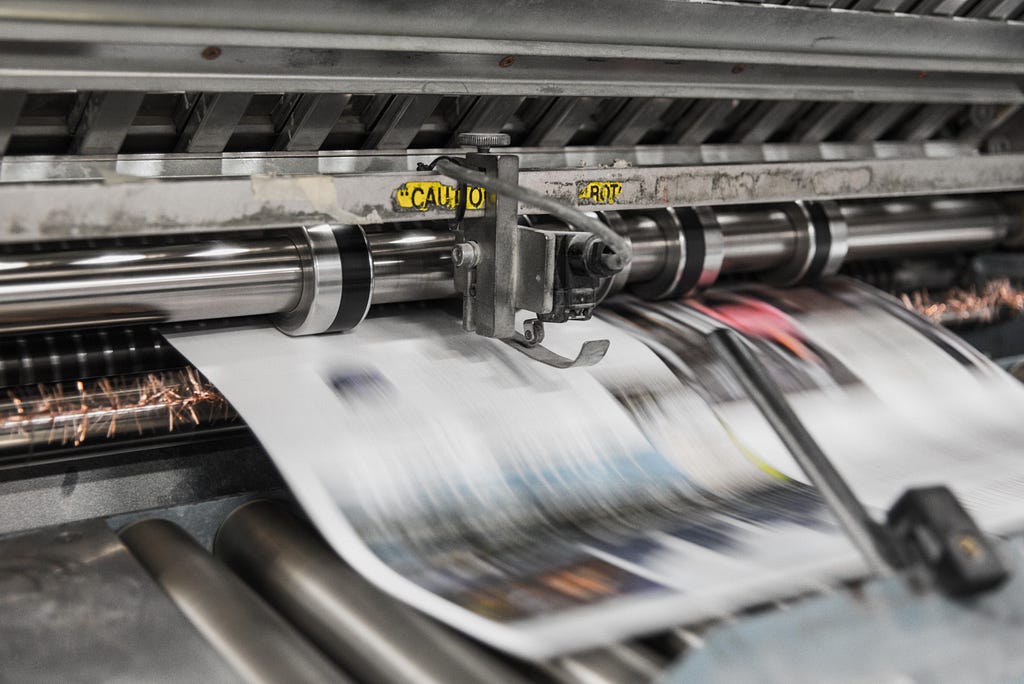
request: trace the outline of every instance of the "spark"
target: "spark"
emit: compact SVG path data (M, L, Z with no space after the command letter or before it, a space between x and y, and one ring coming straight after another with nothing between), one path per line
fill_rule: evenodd
M1006 277L988 281L980 291L976 288L954 288L935 296L926 291L916 291L902 294L900 298L905 306L940 324L971 322L985 323L995 321L1009 314L1014 315L1024 312L1024 292L1015 288Z
M0 401L0 445L5 437L13 437L21 443L27 438L53 446L79 446L91 439L112 439L132 430L125 430L133 424L137 435L167 433L186 428L197 428L236 420L238 416L224 397L193 367L134 376L106 377L93 380L79 380L70 385L57 384L7 389L7 402Z

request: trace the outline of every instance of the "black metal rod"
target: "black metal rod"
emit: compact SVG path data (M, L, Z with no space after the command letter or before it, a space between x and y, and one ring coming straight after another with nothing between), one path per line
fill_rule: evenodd
M834 513L847 534L876 572L886 573L892 568L901 567L900 557L886 529L873 519L798 417L783 393L773 381L765 368L756 358L741 336L733 330L723 328L710 332L707 336L711 347L737 371L736 376L754 403L773 427L784 444Z

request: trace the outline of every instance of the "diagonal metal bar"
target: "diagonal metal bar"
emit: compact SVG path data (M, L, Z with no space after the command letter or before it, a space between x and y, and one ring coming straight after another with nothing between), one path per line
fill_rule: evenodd
M637 145L648 132L659 124L662 116L674 102L672 98L634 98L629 100L607 125L596 143L602 145Z
M251 93L204 93L197 96L189 114L176 146L176 152L211 152L218 153L223 151L252 98Z
M273 150L292 151L315 151L319 149L338 120L341 113L351 98L351 94L304 94L299 96L295 105L284 121L273 146Z
M11 91L0 94L0 157L5 153L16 126L23 107L27 98L26 93L19 91Z
M76 126L70 150L72 154L116 154L122 146L144 98L144 92L122 92L114 91L93 93L89 95L81 117Z
M388 101L382 112L369 130L362 149L396 149L409 147L427 119L435 110L441 99L440 95L394 95Z

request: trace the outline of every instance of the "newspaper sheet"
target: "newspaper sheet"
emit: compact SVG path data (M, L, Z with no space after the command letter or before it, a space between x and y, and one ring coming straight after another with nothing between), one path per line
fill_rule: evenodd
M840 280L819 287L783 290L761 287L713 293L696 300L653 304L622 298L608 305L603 320L552 328L547 343L568 356L586 339L609 338L610 354L594 368L558 370L541 365L502 343L463 333L456 318L438 309L370 319L349 335L291 339L268 327L174 334L169 339L223 391L262 442L306 512L341 556L386 591L484 642L527 658L542 658L709 617L866 573L866 566L725 361L714 354L705 334L724 325L741 332L819 444L865 503L881 514L908 485L948 483L989 531L1009 532L1024 522L1024 389L967 346L866 287Z
M993 533L1020 532L1024 524L1024 387L951 333L918 317L881 293L849 280L837 280L817 288L783 289L748 287L737 291L713 293L694 301L653 305L627 301L619 307L631 324L670 343L691 359L696 358L684 340L696 329L707 330L725 325L742 332L819 445L863 502L881 515L908 486L948 484L983 527ZM750 408L742 397L722 402L718 412L739 431ZM776 444L765 442L763 458L771 459ZM786 470L786 475L805 482L802 473Z
M559 370L541 365L502 343L463 333L457 319L439 310L368 319L353 334L291 339L268 327L173 334L170 341L222 390L262 442L305 511L341 556L384 590L484 642L526 658L542 658L669 626L726 614L747 605L815 588L866 572L865 565L812 488L792 477L798 470L768 424L755 410L734 411L728 422L698 380L616 326L600 320L553 329L547 342L568 355L585 339L610 339L610 354L594 368ZM740 390L724 375L725 395L735 396Z

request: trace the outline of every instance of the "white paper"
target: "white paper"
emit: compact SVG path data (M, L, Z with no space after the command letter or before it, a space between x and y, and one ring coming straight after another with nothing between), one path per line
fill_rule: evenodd
M542 658L732 611L754 602L802 591L865 572L863 563L812 489L779 475L784 468L767 467L757 453L762 444L739 444L701 394L682 382L652 351L619 329L600 321L552 328L547 343L562 353L573 353L584 339L610 338L610 354L594 368L559 370L544 366L499 342L464 333L454 317L430 311L366 321L352 334L294 339L268 327L169 335L170 341L226 395L263 444L308 515L339 554L382 589L484 642L526 658ZM761 429L761 440L777 452L781 448L770 429Z

